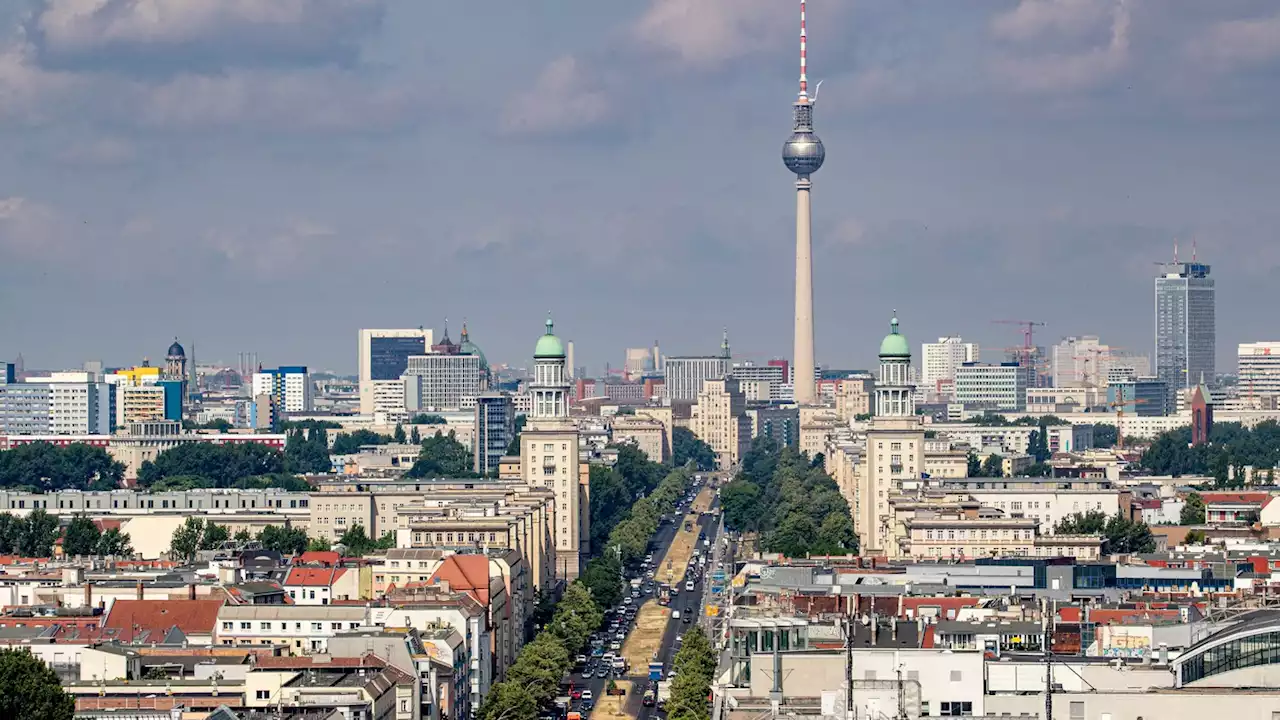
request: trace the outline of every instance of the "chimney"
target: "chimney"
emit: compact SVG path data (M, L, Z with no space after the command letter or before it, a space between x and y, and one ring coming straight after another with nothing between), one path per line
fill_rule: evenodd
M83 603L86 608L93 608L93 596L92 583L86 581L84 584L84 599Z
M136 586L136 600L144 600L144 586L142 580L138 580Z
M196 600L196 584L191 582L188 586L188 600Z

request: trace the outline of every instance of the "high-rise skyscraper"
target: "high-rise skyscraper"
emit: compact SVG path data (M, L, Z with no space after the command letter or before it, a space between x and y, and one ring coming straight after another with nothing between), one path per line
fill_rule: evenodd
M817 87L812 100L807 94L807 41L805 0L800 1L800 63L799 94L793 106L793 132L784 145L782 154L785 166L797 175L796 188L797 192L794 345L793 363L795 369L794 396L797 403L803 405L813 404L815 400L812 264L812 245L810 223L810 176L822 166L825 156L824 146L813 130L812 112L817 98Z
M1214 279L1210 278L1210 266L1193 260L1189 263L1177 262L1175 251L1175 262L1162 264L1155 280L1155 361L1157 377L1165 382L1171 395L1199 384L1202 378L1207 382L1213 382L1215 377L1216 323Z
M360 410L362 414L372 414L379 411L395 414L404 412L404 392L401 377L407 368L409 356L424 355L433 343L433 333L431 329L418 328L414 329L363 329L359 331L358 348L358 367Z

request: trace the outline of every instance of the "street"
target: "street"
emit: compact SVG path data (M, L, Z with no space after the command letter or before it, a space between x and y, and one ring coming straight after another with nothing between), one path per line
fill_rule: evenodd
M704 584L708 579L700 568L688 575L693 584L692 592L687 590L685 575L677 576L671 586L679 585L679 593L671 595L670 610L680 612L681 618L676 620L668 612L656 656L663 664L664 674L670 672L676 652L676 639L686 630L700 623L705 601ZM620 686L631 686L622 705L626 716L642 720L665 716L655 708L642 706L643 693L653 684L649 679L647 661L634 662L624 675L613 676ZM658 583L662 581L665 568L659 565L668 555L686 517L695 512L688 504L683 504L674 521L665 524L656 532L653 553L655 561L651 567L656 570L653 591L635 600L637 604L656 601ZM571 677L574 691L589 690L595 706L604 700L609 678L592 673L590 677L584 677L580 668L576 668ZM698 532L706 533L712 547L716 547L719 518L713 515L698 515L693 530L696 539ZM594 709L585 709L578 698L573 698L570 708L582 712L584 718L590 716ZM624 619L621 629L629 639L636 621ZM712 493L709 507L716 508L719 499ZM707 553L702 542L696 544L699 552ZM715 566L707 564L708 573ZM596 662L588 667L599 667ZM706 490L705 483L699 492Z

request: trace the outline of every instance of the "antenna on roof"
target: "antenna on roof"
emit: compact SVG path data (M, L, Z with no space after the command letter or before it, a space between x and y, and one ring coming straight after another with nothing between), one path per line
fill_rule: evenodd
M803 100L807 99L807 43L806 20L806 0L800 0L800 55L799 98Z

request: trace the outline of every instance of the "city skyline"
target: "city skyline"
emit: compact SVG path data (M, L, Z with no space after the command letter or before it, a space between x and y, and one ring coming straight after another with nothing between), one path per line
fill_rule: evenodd
M384 2L314 4L290 17L268 18L246 10L174 16L149 34L134 17L75 16L63 0L44 0L2 10L0 89L12 100L0 112L0 158L21 171L0 182L0 307L0 350L37 368L73 367L91 358L122 365L158 355L174 334L199 344L201 357L233 364L237 352L256 351L266 366L295 363L352 373L356 361L349 339L360 327L413 327L467 314L477 341L494 361L527 365L527 327L549 306L585 365L621 364L622 348L658 338L670 354L713 353L718 329L728 324L743 355L786 356L792 340L788 266L793 208L776 163L780 99L794 90L794 3L652 1L633 8L595 7L552 17L522 7L486 21L484 54L462 53L464 39L421 30L460 22L459 9ZM922 12L891 3L814 2L810 34L824 78L821 136L842 161L824 170L813 223L819 364L871 368L885 313L898 307L918 340L958 334L989 348L1018 345L1016 334L987 322L1011 313L1048 322L1038 337L1090 334L1152 354L1151 266L1196 239L1219 284L1217 361L1231 369L1236 343L1272 339L1260 298L1280 261L1266 240L1276 215L1266 194L1280 171L1256 161L1274 149L1275 100L1264 91L1280 66L1280 51L1265 32L1280 21L1268 2L1224 2L1177 12L1152 3L1006 3ZM597 300L640 294L654 302L620 319L620 303ZM716 307L715 315L682 320L697 307ZM694 151L703 155L696 173L682 172ZM480 143L450 144L465 127ZM290 323L248 321L271 311ZM719 302L735 292L753 301Z

